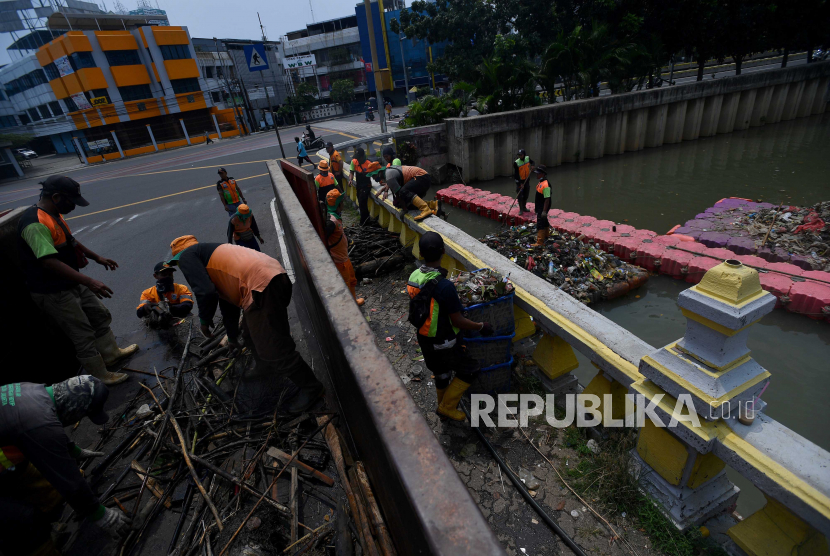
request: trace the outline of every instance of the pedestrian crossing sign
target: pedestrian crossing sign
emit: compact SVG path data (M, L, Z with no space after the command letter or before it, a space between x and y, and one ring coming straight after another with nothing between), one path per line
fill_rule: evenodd
M260 71L269 69L269 65L263 44L252 44L250 45L244 45L243 50L248 66L249 71Z

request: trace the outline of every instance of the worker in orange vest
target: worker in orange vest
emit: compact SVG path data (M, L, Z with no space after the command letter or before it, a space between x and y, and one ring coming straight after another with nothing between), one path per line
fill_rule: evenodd
M318 166L318 174L314 179L317 190L318 198L321 202L326 203L326 197L329 192L337 188L337 184L334 175L329 171L330 167L326 160L321 160Z
M421 212L413 219L419 221L437 213L437 201L426 202L424 198L431 184L431 178L425 170L415 166L390 166L379 172L380 180L383 186L379 192L386 199L390 190L394 195L393 205L402 211L416 209Z
M357 297L356 292L357 281L353 265L348 256L348 239L346 236L342 222L333 215L329 215L329 219L326 223L325 232L327 243L327 248L335 265L343 278L358 306L362 306L366 300Z
M166 328L171 323L173 318L183 318L190 314L193 307L193 293L184 285L174 283L173 273L177 270L167 266L164 261L155 264L153 276L156 280L156 285L143 291L140 298L140 302L137 308L137 317L146 319L151 328Z
M537 240L533 247L544 247L547 238L549 233L550 224L548 220L548 215L551 205L551 189L548 182L546 166L539 164L534 171L538 179L538 183L536 188L535 205L537 219L536 223L537 233Z
M237 245L243 246L257 251L261 251L257 240L264 245L264 242L253 214L247 204L241 204L229 221L227 233L228 243L232 243L235 241Z
M345 180L343 168L344 162L341 153L335 149L332 142L328 142L326 145L326 151L329 155L329 167L341 192L345 190Z
M226 169L223 167L218 170L220 178L217 182L217 188L225 210L231 215L235 212L237 207L243 203L247 203L242 192L234 178L228 176Z
M526 204L528 197L530 188L528 186L529 179L534 162L527 154L524 149L519 149L517 158L513 163L514 178L516 186L517 198L520 214L528 211Z
M360 226L366 225L370 219L370 215L368 207L368 199L372 189L370 177L377 174L381 168L381 164L375 161L371 161L366 157L364 149L359 147L354 150L355 158L351 161L349 182L356 186L357 199L360 216Z

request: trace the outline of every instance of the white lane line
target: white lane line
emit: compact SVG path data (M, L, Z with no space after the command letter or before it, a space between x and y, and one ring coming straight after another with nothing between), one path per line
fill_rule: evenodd
M76 235L80 233L86 229L88 228L88 226L84 226L84 227L78 229L73 232L73 235Z
M109 228L113 226L119 222L119 221L123 220L124 217L119 217L111 223L108 227Z
M130 222L139 216L141 215L139 214L134 214L126 221L129 222Z
M90 231L94 231L99 228L105 224L106 224L106 221L94 226Z
M279 217L275 207L276 198L273 198L270 204L270 206L280 246L280 253L283 265L292 283L295 283L295 276L288 253L287 247L285 242L284 231L280 223Z

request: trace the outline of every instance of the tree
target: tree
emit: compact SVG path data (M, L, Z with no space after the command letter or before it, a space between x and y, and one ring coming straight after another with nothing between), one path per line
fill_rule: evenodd
M398 128L410 128L441 123L446 118L457 117L461 111L461 101L448 95L437 97L431 95L427 95L411 103L410 102L408 116L398 124Z
M539 104L535 89L536 83L537 66L527 58L520 41L511 35L506 37L500 36L496 37L493 55L481 63L477 68L479 75L475 90L479 98L478 103L479 109L483 108L486 113L492 113L513 110L533 106Z
M354 100L355 96L354 89L354 82L350 79L340 79L333 82L330 97L333 103L344 105Z

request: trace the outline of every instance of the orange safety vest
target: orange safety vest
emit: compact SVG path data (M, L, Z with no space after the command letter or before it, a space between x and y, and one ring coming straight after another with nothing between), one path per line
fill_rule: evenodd
M189 302L193 303L193 294L187 287L181 284L174 284L174 292L165 292L164 296L167 302L171 305L177 305L184 302ZM159 303L161 300L157 292L157 288L154 286L143 291L141 295L140 303L137 309L139 309L144 305L154 303Z
M523 160L518 158L516 161L519 173L519 178L524 181L529 177L530 173L530 157L528 156Z
M243 221L235 215L231 220L234 227L233 240L248 240L253 238L253 232L251 229L253 219L252 215Z
M349 261L348 252L348 240L345 234L342 223L333 216L329 217L331 221L335 223L335 231L327 239L327 248L333 260L336 264L341 264Z
M332 173L338 174L342 173L342 157L339 152L335 150L332 154L330 158L330 167Z
M543 194L545 189L550 187L549 186L547 179L544 179L537 184L536 191L541 194Z
M318 188L321 188L331 186L335 184L335 180L330 171L329 174L325 176L318 174L315 178L315 182Z
M18 448L14 446L4 446L0 448L0 474L6 472L4 471L13 470L18 465L26 461L26 458Z
M381 168L380 163L367 160L361 165L357 159L353 159L352 163L354 164L356 173L369 173L377 170Z
M240 202L240 198L238 192L236 181L232 178L229 179L220 183L226 203L227 204L237 203Z
M62 215L58 215L60 222L53 216L44 210L40 208L37 213L38 219L40 223L47 227L53 240L54 248L59 249L65 246L68 240L65 231L71 234L69 228Z

